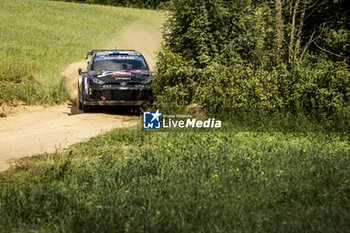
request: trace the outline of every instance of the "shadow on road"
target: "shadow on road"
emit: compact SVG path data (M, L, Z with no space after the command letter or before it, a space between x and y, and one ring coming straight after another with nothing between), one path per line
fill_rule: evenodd
M129 106L95 106L91 113L101 113L115 115L119 115L136 116L140 116L141 111L140 110L139 108L133 108ZM78 108L77 106L70 103L69 105L68 103L70 110L71 111L66 114L70 116L80 114L90 114L88 113L83 113L83 111L79 109Z

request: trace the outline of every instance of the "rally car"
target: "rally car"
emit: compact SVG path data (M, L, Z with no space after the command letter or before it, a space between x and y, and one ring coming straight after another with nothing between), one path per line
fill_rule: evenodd
M78 80L78 107L85 112L90 112L95 105L113 105L118 106L123 105L137 107L150 103L152 89L151 84L153 76L145 59L141 53L134 50L93 50L88 52L85 57L87 64L87 69L85 73L80 69L77 70L81 76Z

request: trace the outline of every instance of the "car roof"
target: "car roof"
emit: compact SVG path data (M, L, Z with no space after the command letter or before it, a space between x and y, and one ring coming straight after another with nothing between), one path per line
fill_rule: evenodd
M104 51L95 53L96 55L96 57L102 56L115 55L125 55L134 56L138 56L142 55L138 52L134 51Z
M141 56L142 58L142 54L141 53L134 50L90 50L92 51L88 51L85 58L87 59L89 55L92 55L93 57L97 57L113 55L118 55L135 56Z

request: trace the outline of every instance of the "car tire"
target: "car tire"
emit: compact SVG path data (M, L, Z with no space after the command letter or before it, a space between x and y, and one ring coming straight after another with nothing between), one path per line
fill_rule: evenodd
M80 89L79 83L78 81L78 108L84 112L82 113L85 113L92 112L93 108L93 106L83 104L84 98L84 97L83 93L82 93L84 89L84 85L82 83L82 87Z
M82 99L82 93L79 82L78 80L78 91L77 89L78 93L78 96L77 101L78 109L81 110L82 110L82 101L81 103Z
M82 111L85 113L91 112L93 110L93 106L81 104L82 106Z

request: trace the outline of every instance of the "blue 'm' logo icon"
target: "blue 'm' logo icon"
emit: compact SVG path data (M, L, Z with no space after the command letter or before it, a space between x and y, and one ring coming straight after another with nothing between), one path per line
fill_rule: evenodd
M146 129L160 129L161 127L161 114L158 109L156 112L144 112L143 115L143 128Z

